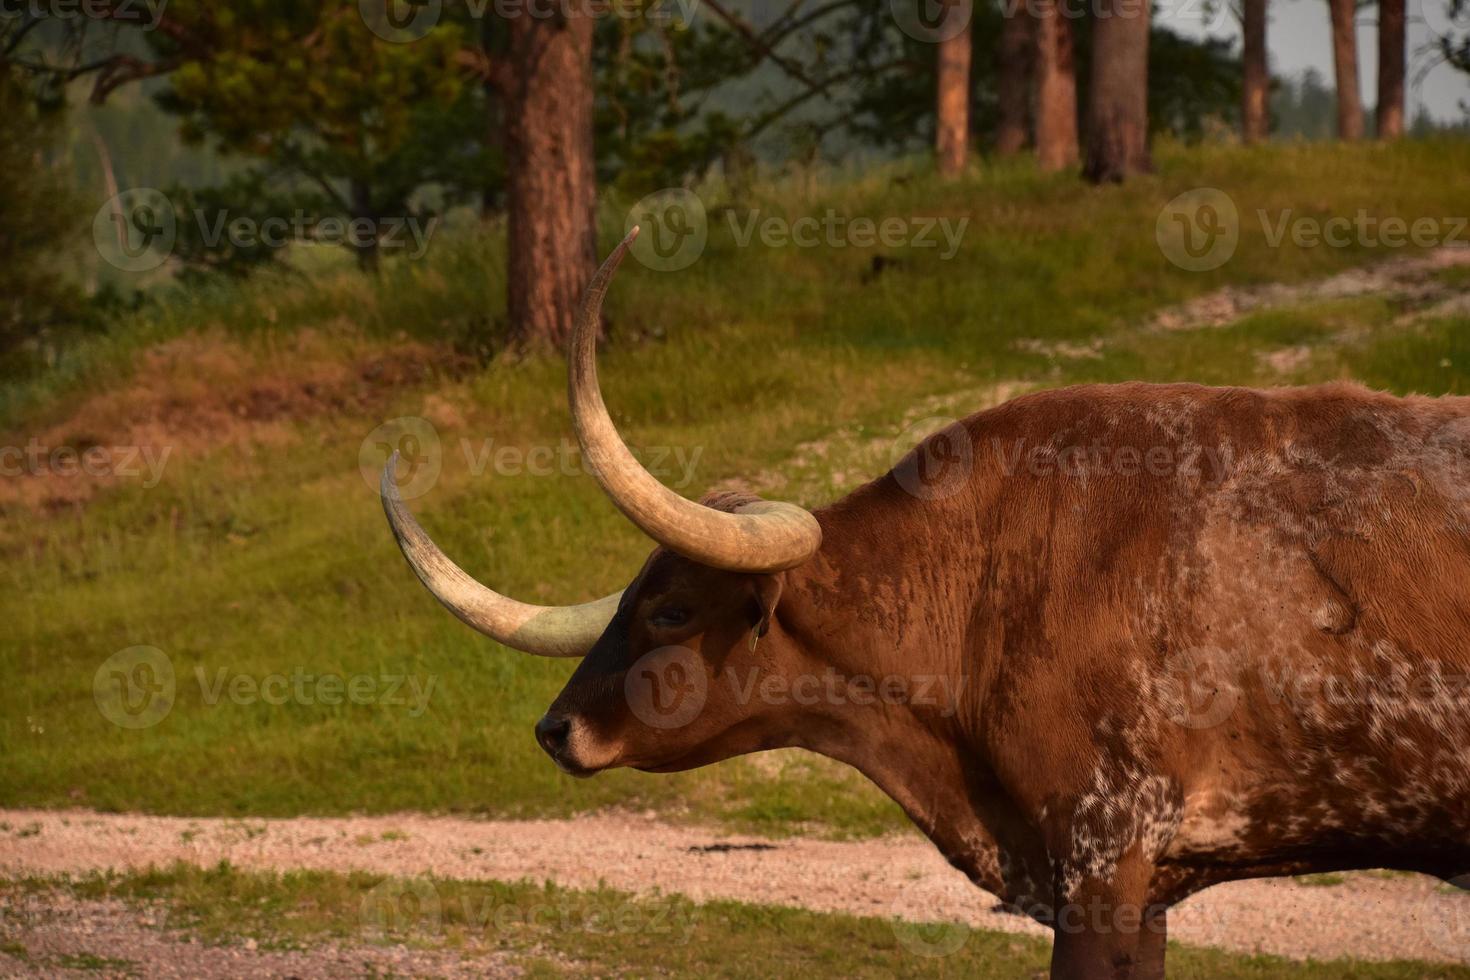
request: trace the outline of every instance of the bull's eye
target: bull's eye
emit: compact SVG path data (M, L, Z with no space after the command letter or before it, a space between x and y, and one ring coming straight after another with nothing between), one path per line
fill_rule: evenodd
M689 614L685 609L674 606L665 606L656 610L650 618L650 623L657 627L668 628L681 626L688 622Z

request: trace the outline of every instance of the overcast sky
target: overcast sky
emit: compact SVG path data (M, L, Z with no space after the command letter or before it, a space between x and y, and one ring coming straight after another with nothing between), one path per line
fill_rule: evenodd
M1326 0L1269 0L1268 43L1271 73L1293 78L1311 66L1321 72L1329 88L1334 82L1328 7ZM1422 103L1438 120L1463 120L1460 101L1470 102L1470 76L1443 64L1429 70L1419 85L1412 84L1420 69L1432 60L1429 55L1418 51L1433 37L1432 27L1444 32L1449 26L1446 0L1406 0L1408 13L1409 87L1407 98L1410 119ZM1185 35L1227 37L1239 41L1240 25L1226 3L1219 12L1209 13L1207 0L1159 0L1157 22ZM1359 74L1364 104L1368 108L1376 103L1377 7L1373 4L1358 11ZM1470 17L1463 16L1456 35L1470 32Z

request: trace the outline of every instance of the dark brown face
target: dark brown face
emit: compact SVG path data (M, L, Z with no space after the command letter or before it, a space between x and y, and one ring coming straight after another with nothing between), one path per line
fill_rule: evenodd
M779 662L778 637L762 638L752 651L752 638L768 630L779 598L782 577L717 571L658 548L625 593L619 611L535 729L537 740L563 770L580 777L621 765L648 771L678 771L770 746L775 736L775 717L751 691L746 679L770 673Z

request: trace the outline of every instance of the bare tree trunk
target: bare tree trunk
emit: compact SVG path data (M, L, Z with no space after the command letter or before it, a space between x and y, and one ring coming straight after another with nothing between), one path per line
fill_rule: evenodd
M355 179L349 182L349 193L352 219L354 226L348 239L356 257L359 269L366 272L375 273L379 270L379 243L378 239L379 217L376 213L372 199L371 187L365 182ZM356 227L357 222L366 222L362 228Z
M504 123L502 117L501 91L492 79L486 78L481 82L484 100L483 143L486 149L497 148L504 152ZM504 188L494 172L487 171L484 182L481 187L481 219L487 219L499 212L499 197ZM493 17L481 17L480 48L487 60L493 58L494 33L500 26Z
M1075 167L1079 156L1076 91L1071 22L1059 11L1055 0L1034 0L1036 5L1035 40L1036 110L1035 135L1038 162L1042 171L1053 172Z
M562 18L508 17L510 70L504 93L508 229L508 310L512 341L519 346L565 346L570 336L581 294L596 268L596 194L593 151L592 17L580 14Z
M1149 26L1149 0L1099 0L1093 30L1093 48L1088 110L1087 143L1084 175L1095 183L1121 181L1131 175L1152 170L1148 141L1147 89Z
M1027 143L1029 115L1029 91L1034 49L1033 32L1034 23L1027 0L1002 0L1003 25L998 43L997 88L999 117L997 125L995 148L997 155L1008 156L1019 153Z
M1268 100L1269 78L1267 47L1267 0L1243 0L1242 19L1243 36L1242 139L1245 143L1255 143L1265 140L1269 134Z
M1330 11L1337 96L1338 132L1339 138L1345 140L1360 140L1363 135L1363 117L1359 88L1355 26L1355 0L1328 0Z
M951 177L962 173L968 161L969 143L969 109L971 54L971 24L967 22L963 30L939 43L937 54L936 158L939 174Z
M1396 139L1402 136L1404 131L1405 71L1405 0L1380 0L1379 22L1378 89L1376 113L1378 138L1386 140Z

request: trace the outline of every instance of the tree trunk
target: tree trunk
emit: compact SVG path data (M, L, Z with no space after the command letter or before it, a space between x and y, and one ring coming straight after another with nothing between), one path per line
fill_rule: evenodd
M1246 144L1264 141L1269 135L1268 95L1269 89L1269 74L1267 48L1267 0L1243 0L1242 23L1243 34L1242 139Z
M487 150L496 149L504 150L504 122L502 116L501 92L493 80L486 78L481 82L484 101L483 144ZM492 169L488 169L481 187L481 219L488 219L500 212L500 197L504 190L503 183ZM494 58L494 33L500 26L494 17L481 17L480 48L487 60Z
M351 210L350 218L353 225L349 228L348 242L354 251L360 271L376 273L379 268L378 216L373 206L371 188L366 182L354 179L349 182L349 191Z
M1087 142L1084 176L1095 183L1121 181L1131 175L1152 170L1148 141L1147 89L1149 32L1149 0L1098 0L1093 32L1093 50L1089 92Z
M510 72L503 88L507 169L508 257L508 311L512 343L520 347L547 346L566 348L582 293L596 268L596 193L593 151L592 16L575 14L562 18L508 16Z
M995 146L996 153L1001 156L1010 156L1019 153L1027 143L1029 115L1029 91L1034 49L1033 32L1033 19L1030 13L1028 0L1002 0L1003 23L997 51L997 76L998 118Z
M937 59L936 145L937 169L941 175L951 177L962 173L968 161L969 141L969 114L971 47L971 24L967 22L964 28L952 37L943 40L938 44Z
M1077 106L1071 22L1059 11L1055 0L1027 0L1035 3L1035 51L1036 107L1035 136L1038 164L1043 171L1054 172L1074 167L1078 160Z
M1330 11L1337 95L1338 135L1342 140L1357 140L1363 137L1363 118L1359 89L1355 26L1355 0L1328 0Z
M1404 132L1405 70L1405 0L1380 0L1379 29L1378 95L1376 113L1378 138L1387 140L1400 138Z

